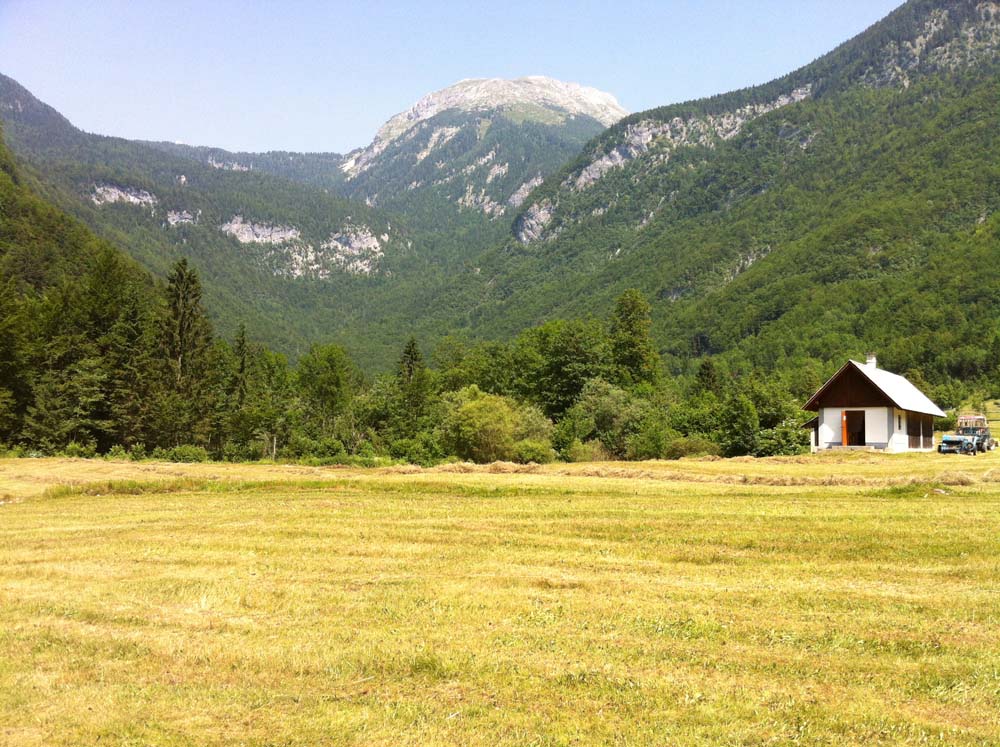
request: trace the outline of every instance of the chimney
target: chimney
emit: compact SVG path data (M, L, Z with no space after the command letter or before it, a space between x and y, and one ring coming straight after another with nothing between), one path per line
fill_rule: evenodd
M868 367L875 368L877 367L877 359L876 354L871 352L867 354L866 360L866 364Z

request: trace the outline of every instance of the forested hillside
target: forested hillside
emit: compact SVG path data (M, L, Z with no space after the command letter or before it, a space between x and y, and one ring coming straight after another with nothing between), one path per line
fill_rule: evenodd
M0 113L12 148L37 175L47 196L162 279L178 257L189 256L203 277L208 308L219 329L231 335L241 323L256 337L294 357L316 340L341 342L370 371L386 365L426 312L454 314L453 306L439 306L427 298L485 248L504 240L508 215L542 176L556 169L604 125L625 113L605 94L541 78L507 92L504 81L488 81L458 96L450 88L419 101L420 113L400 115L405 125L391 124L370 147L349 154L354 166L346 172L344 158L336 154L242 153L164 143L149 143L85 134L14 81L0 75ZM508 97L489 106L491 86L500 86ZM558 95L553 103L543 96L554 86ZM540 104L516 103L533 95Z
M162 280L180 257L190 257L204 279L207 304L219 329L230 335L243 323L254 337L293 355L307 348L311 341L336 339L352 342L365 354L388 356L388 351L373 352L379 341L361 343L372 294L405 267L427 261L415 252L409 232L398 219L357 203L259 171L241 171L199 163L140 143L83 133L12 80L0 76L0 111L10 145L35 177L46 198L89 225L97 234L121 248Z
M1000 100L996 59L1000 34L1000 8L989 2L912 2L864 34L811 65L767 86L633 115L598 137L578 158L536 190L515 222L511 239L485 258L451 290L471 308L466 325L480 334L505 336L540 318L606 310L623 287L638 286L654 300L655 337L677 371L704 354L725 354L735 366L796 367L821 362L826 371L845 357L871 347L891 369L920 368L931 378L989 376L997 364L994 341L1000 317L996 256L1000 175Z

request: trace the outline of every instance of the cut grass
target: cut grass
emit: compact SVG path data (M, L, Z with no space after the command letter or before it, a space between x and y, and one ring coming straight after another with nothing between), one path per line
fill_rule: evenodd
M1000 484L991 480L1000 456L976 457L845 455L835 458L548 466L526 472L514 467L340 470L253 465L166 465L50 460L0 461L0 493L14 498L0 507L0 744L313 745L811 744L1000 744Z

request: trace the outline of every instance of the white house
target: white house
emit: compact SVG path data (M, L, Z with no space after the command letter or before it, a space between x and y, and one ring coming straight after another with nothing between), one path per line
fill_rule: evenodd
M933 450L933 418L945 415L932 401L904 377L878 368L876 358L870 355L864 364L851 360L817 391L803 408L817 413L817 417L803 426L811 429L813 451L849 447L878 449L893 452Z

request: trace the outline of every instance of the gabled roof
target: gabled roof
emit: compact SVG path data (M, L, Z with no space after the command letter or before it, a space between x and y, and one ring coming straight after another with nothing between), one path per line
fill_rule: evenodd
M932 401L904 377L879 368L852 360L850 360L818 390L803 408L807 410L817 410L817 403L823 393L850 368L855 369L867 379L887 398L899 409L940 417L946 416Z

